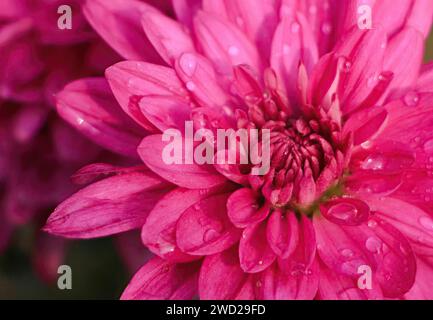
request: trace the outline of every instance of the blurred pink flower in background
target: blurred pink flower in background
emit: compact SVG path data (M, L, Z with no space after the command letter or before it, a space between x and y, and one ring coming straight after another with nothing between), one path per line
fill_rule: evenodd
M85 167L74 176L76 180L91 184L60 204L48 220L45 230L54 235L81 239L107 236L141 228L143 244L156 256L138 271L123 294L124 299L326 299L433 299L433 292L429 286L433 279L433 117L432 67L422 64L424 45L433 18L433 2L420 0L394 1L363 1L373 7L373 30L360 30L357 25L357 1L233 0L174 0L177 21L145 4L134 0L112 1L92 0L84 4L84 11L92 27L126 60L106 69L106 78L88 78L69 83L56 99L59 115L104 148L134 158L141 158L143 165L123 167L100 163ZM271 129L271 171L263 177L250 175L253 165L166 165L162 158L163 143L161 132L170 128L183 129L186 120L193 120L196 129ZM373 272L373 290L361 290L358 286L360 266L369 266Z
M109 158L115 161L119 160L83 137L56 115L54 96L68 81L85 76L101 75L107 66L120 60L119 56L106 45L89 26L82 12L78 1L69 1L73 15L73 30L60 30L57 25L58 16L57 9L64 1L48 1L5 0L0 3L0 54L1 58L0 71L0 254L6 249L15 230L25 226L36 226L38 231L54 207L78 189L70 182L70 176L78 169L86 164L97 161L99 157ZM49 283L57 279L57 268L63 261L65 253L65 243L63 239L39 232L35 236L33 264L39 275Z

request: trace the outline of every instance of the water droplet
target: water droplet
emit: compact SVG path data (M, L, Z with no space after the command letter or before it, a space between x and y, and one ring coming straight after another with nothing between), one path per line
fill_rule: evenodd
M433 219L429 217L425 216L419 218L419 222L426 230L433 231Z
M298 33L300 29L300 27L299 23L295 22L293 22L291 26L291 29L292 33Z
M187 89L190 91L194 91L195 89L195 85L192 81L188 81L186 84Z
M339 61L340 65L340 70L343 72L348 73L352 67L352 62L345 57L341 57L341 60Z
M404 100L404 102L407 106L412 107L417 106L419 102L419 96L417 92L412 91L408 93L407 93L403 100Z
M334 217L342 220L346 220L352 217L357 215L358 211L357 208L350 204L343 203L339 203L329 208L328 213L330 215Z
M326 35L329 35L331 33L332 29L332 27L330 23L324 23L321 28L322 33Z
M317 12L317 6L313 5L310 5L309 9L309 13L313 15L315 15Z
M350 258L353 257L354 253L353 252L351 249L344 249L340 251L341 255L346 258Z
M374 170L374 171L383 169L385 165L385 159L382 155L378 154L375 154L370 156L361 164L361 168L365 170Z
M172 244L163 242L165 243L160 243L158 244L159 252L162 254L171 253L169 252L174 252L175 248Z
M234 56L240 55L239 54L240 51L238 47L234 46L230 46L228 50L229 55Z
M220 234L219 232L214 229L209 229L204 232L203 240L206 242L210 242L218 238Z
M371 228L375 228L377 226L377 222L373 220L369 220L368 223L368 227Z
M84 119L80 118L77 118L77 122L80 126L81 125L85 122Z
M263 265L263 260L261 260L257 263L260 265Z
M256 287L260 288L262 285L262 283L259 279L256 283Z
M306 265L302 263L297 263L292 267L291 271L291 275L293 276L297 276L305 273L306 271Z
M402 244L400 244L399 249L400 247L400 251L405 255L408 255L408 251L404 245ZM404 263L406 265L408 263L406 259L405 258Z
M433 139L431 139L425 142L423 147L425 152L428 153L433 153Z
M365 245L366 249L373 253L379 253L381 249L382 245L382 242L376 237L370 237L366 240Z
M179 64L181 69L187 76L191 77L194 75L197 68L197 64L198 64L196 57L192 54L184 54L180 59Z
M162 272L166 273L169 272L170 268L168 265L165 265L164 267L163 265Z
M375 86L377 82L377 74L374 74L370 76L367 81L367 86L370 87L370 88Z

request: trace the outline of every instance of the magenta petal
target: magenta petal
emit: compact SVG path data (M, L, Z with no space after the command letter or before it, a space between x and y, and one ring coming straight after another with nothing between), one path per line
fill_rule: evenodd
M100 145L115 152L132 157L137 157L136 149L140 142L140 138L145 135L145 131L139 127L124 114L117 104L105 79L101 78L89 78L75 81L66 86L56 97L57 103L57 109L61 117L81 132L87 137Z
M59 205L49 218L44 230L52 234L70 238L79 238L83 239L106 236L142 227L149 213L161 197L167 187L166 183L156 176L137 172L118 176L111 177L91 185L81 190Z
M349 89L341 92L341 99L342 111L346 113L350 112L363 105L361 104L370 94L373 86L380 78L374 79L371 77L382 70L386 44L386 35L383 28L378 27L374 29L365 31L360 29L356 26L345 37L341 39L336 49L335 55L345 57L347 60L343 67L345 71L342 81L345 84L341 87ZM375 55L371 55L370 52L375 52Z
M391 96L396 96L398 97L415 83L418 77L424 54L424 37L420 32L412 28L406 28L391 39L385 54L385 58L384 69L393 72L394 78L390 85ZM408 46L410 46L411 50L407 50Z
M107 178L111 176L124 174L132 172L144 172L149 171L144 165L135 167L125 168L103 163L96 163L84 167L74 173L71 179L74 184L81 185L85 185Z
M156 11L146 11L142 17L142 26L148 38L162 58L169 64L174 64L175 60L184 52L195 52L194 44L186 28L176 21Z
M141 15L147 11L156 11L153 7L143 2L135 0L113 0L109 1L97 0L87 0L84 6L84 13L87 19L92 26L110 46L126 59L131 60L138 60L156 62L160 61L159 57L148 40L141 26Z
M431 283L433 283L433 266L420 259L417 259L417 271L415 283L409 292L405 294L405 298L409 300L433 300L433 293L431 289Z
M142 241L152 252L165 259L174 262L185 262L197 259L197 257L186 254L180 250L176 242L176 225L181 216L187 209L200 201L220 192L226 191L224 187L214 189L192 190L178 188L168 193L157 203L155 207L150 213L142 229Z
M416 260L410 244L402 233L396 229L391 225L379 220L375 220L376 224L374 227L374 231L383 242L383 253L379 258L379 262L376 276L379 283L385 296L391 298L397 298L408 292L415 282L416 270Z
M220 300L235 299L242 295L242 292L249 279L250 275L246 274L240 267L239 264L238 247L234 246L228 250L211 256L207 256L204 260L200 271L199 284L199 291L200 299L205 300Z
M433 218L423 210L416 206L404 201L390 197L383 198L369 197L364 199L368 203L372 210L376 212L377 216L391 224L401 232L416 245L425 246L429 248L433 248Z
M177 73L179 77L184 83L186 87L202 107L214 107L220 110L221 106L227 105L230 98L219 83L213 66L208 59L195 53L183 53L177 61L175 67Z
M179 264L173 264L157 257L151 260L140 269L134 276L121 296L122 300L184 300L192 299L197 293L197 287L199 263Z
M199 11L194 20L194 27L198 42L204 53L215 65L219 74L232 76L233 72L233 66L244 64L250 65L256 70L260 70L261 66L260 58L257 49L251 41L236 26L225 20L217 16L203 11Z
M163 150L169 144L162 141L162 135L153 135L145 138L137 150L144 163L153 171L165 179L181 187L193 189L201 189L210 188L224 183L226 180L223 176L216 172L211 165L183 164L187 162L182 154L182 164L166 164L163 160ZM184 153L184 139L178 141L180 145L176 144L177 147L182 148L182 153Z
M319 280L319 274L318 265L316 259L316 243L313 225L309 219L303 216L300 223L297 244L294 252L287 258L282 259L280 258L273 268L269 268L265 271L263 279L263 293L265 299L313 299L317 291Z
M284 215L280 210L275 210L270 216L268 221L267 228L267 239L269 244L273 250L280 258L284 259L289 257L295 250L298 244L299 238L299 230L298 223L295 212L288 212Z
M243 188L238 190L231 194L227 202L227 213L229 218L234 225L238 227L242 228L254 223L261 221L266 218L269 212L269 208L266 204L261 210L258 202L257 195L251 189L247 188Z
M322 263L320 263L320 278L318 296L321 300L383 300L384 298L379 285L374 285L374 280L371 290L363 290L359 289L357 281L349 277L338 274L329 269Z
M309 273L300 275L295 273L291 274L287 274L283 272L278 268L278 264L276 263L271 267L266 269L262 277L262 298L268 300L313 300L317 292L319 281L319 270L317 262L314 262L308 272Z
M233 226L227 217L227 213L225 209L229 194L212 196L206 199L199 201L184 212L177 223L176 230L176 236L177 244L182 251L192 255L209 255L224 251L233 245L239 240L241 231Z
M239 253L241 268L248 273L257 273L263 271L273 263L276 257L276 256L272 249L267 242L266 231L267 222L260 222L260 223L247 227L244 231L240 242Z
M354 146L360 145L373 139L378 135L386 124L386 121L388 117L388 112L383 108L376 108L372 109L368 108L352 115L346 122L344 126L344 132L353 132L354 136Z
M202 4L202 0L173 0L172 2L173 8L176 14L178 20L180 21L192 30L193 24L193 19L195 15L200 8Z
M354 277L358 277L358 268L363 265L369 266L374 270L377 264L373 253L375 253L380 249L381 241L375 236L373 232L366 227L356 226L358 227L346 227L351 229L346 229L342 226L335 224L320 216L315 216L313 221L317 240L317 251L322 261L331 269L338 273ZM367 238L371 239L368 248L364 246Z
M368 205L364 202L358 199L350 198L338 198L326 202L320 205L320 213L329 220L335 223L344 225L353 226L359 225L367 221L370 215L370 209Z
M190 103L181 98L162 96L146 96L140 99L139 106L141 111L146 118L156 127L162 131L171 128L176 128L180 130L184 129L186 121L190 120L191 110Z
M143 96L160 96L173 97L176 101L180 100L183 105L188 101L187 93L182 83L178 78L174 70L170 68L149 63L128 61L123 61L112 66L106 70L105 74L115 97L124 111L138 123L150 131L157 132L155 128L140 110L139 103Z
M271 57L271 65L278 75L283 81L284 87L279 89L285 90L292 102L296 96L298 88L292 84L298 81L298 72L299 61L304 64L308 72L311 72L318 59L318 49L310 26L302 14L299 14L294 17L283 17L275 32L272 44Z

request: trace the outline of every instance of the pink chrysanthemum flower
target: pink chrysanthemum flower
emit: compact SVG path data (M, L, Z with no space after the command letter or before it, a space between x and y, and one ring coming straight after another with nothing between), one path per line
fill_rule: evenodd
M422 65L424 43L432 22L433 2L420 0L395 1L195 0L174 0L178 21L134 0L107 2L87 1L85 6L90 23L115 49L128 59L107 69L106 79L85 79L69 84L57 98L59 113L90 137L115 151L134 156L136 149L144 165L121 169L101 164L84 168L78 175L87 182L98 180L62 203L51 216L45 228L49 233L74 238L89 238L111 235L142 227L142 243L156 255L135 276L123 294L124 299L259 299L336 299L433 298L429 285L433 280L433 192L432 67ZM193 120L196 129L269 129L271 133L271 169L265 176L252 176L253 165L167 165L162 158L162 151L167 144L160 133L171 128L183 130L186 120ZM363 30L358 27L359 4L371 6L373 17L372 29ZM371 287L360 286L360 269L371 271ZM136 123L119 113L113 94L123 109ZM163 60L162 64L145 63L139 60L157 61L155 51Z

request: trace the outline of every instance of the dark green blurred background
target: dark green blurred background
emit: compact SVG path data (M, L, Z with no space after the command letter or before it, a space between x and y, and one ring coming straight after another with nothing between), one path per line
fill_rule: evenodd
M31 248L34 230L28 227L15 234L13 244L0 259L0 299L117 299L128 282L130 276L119 257L111 239L88 240L71 242L68 248L65 264L71 266L72 274L73 290L58 290L56 283L49 286L39 280L33 272L30 259L32 252ZM429 40L425 60L433 61L433 35Z
M126 270L113 243L112 239L104 239L80 241L71 241L67 247L65 264L70 266L72 270L72 290L58 290L56 282L51 285L42 282L36 275L32 268L31 256L34 230L30 227L26 227L15 234L13 244L0 258L0 299L117 299L127 284L130 276Z

